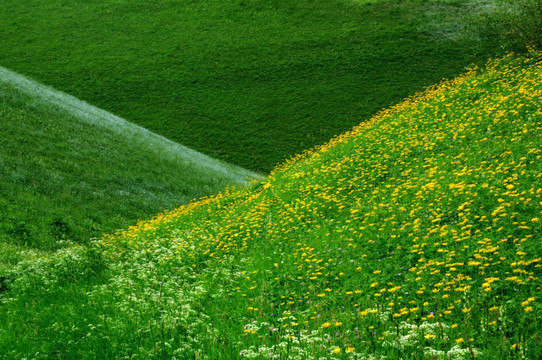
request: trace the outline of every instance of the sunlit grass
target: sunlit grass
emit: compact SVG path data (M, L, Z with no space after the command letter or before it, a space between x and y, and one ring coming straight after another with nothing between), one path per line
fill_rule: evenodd
M168 140L125 120L66 94L55 90L0 67L0 132L2 137L0 151L0 244L10 252L18 246L22 252L32 249L49 250L59 248L70 242L85 243L91 238L126 228L142 218L148 218L160 211L187 203L191 198L212 194L232 184L242 184L257 176L251 172L206 156ZM7 256L3 250L0 259L0 270L5 260L12 265L19 256Z
M526 57L508 56L416 95L316 149L310 150L275 169L264 182L252 184L249 188L232 189L192 203L94 243L90 249L78 248L21 267L12 275L2 308L0 346L2 353L17 359L39 352L63 358L107 358L162 359L206 358L451 359L536 359L541 352L540 329L542 306L540 301L542 190L542 82L542 57L533 50ZM8 334L11 324L33 324ZM44 289L35 285L47 281Z

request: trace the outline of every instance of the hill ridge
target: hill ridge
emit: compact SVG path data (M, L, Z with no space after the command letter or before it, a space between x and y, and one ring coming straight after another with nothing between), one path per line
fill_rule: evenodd
M111 232L128 226L140 218L146 218L161 210L176 207L194 198L209 195L228 186L243 185L262 176L253 172L211 157L174 142L95 106L0 66L0 135L2 139L0 150L0 212L5 215L0 223L0 246L8 247L21 245L25 247L54 248L65 240L80 242L101 235L100 231ZM12 263L18 256L0 255L0 270L4 262Z
M96 107L71 95L34 81L22 75L0 66L0 81L15 87L20 91L39 100L42 104L53 105L68 112L93 125L97 125L109 130L113 130L120 134L127 135L127 131L131 137L144 137L151 141L156 145L161 146L167 150L167 144L176 149L185 159L190 161L217 171L221 171L225 175L229 173L228 169L222 164L226 163L194 150L175 142L138 125L122 118L107 111ZM247 176L255 176L254 172L245 169Z

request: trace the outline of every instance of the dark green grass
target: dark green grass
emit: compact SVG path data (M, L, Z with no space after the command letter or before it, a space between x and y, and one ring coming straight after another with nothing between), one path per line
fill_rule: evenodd
M311 0L291 1L269 0L153 0L77 1L5 0L0 3L0 64L31 76L192 148L250 169L266 172L283 159L318 144L350 128L377 111L443 78L457 75L471 62L485 60L487 52L456 38L457 24L468 11L464 1L387 1Z
M243 183L251 173L196 153L140 128L65 95L47 89L0 68L0 211L2 219L0 223L0 265L3 261L18 262L17 250L28 248L53 249L61 246L61 240L83 243L90 238L135 224L137 218L147 218L161 210L173 208L194 198L215 193L228 185Z

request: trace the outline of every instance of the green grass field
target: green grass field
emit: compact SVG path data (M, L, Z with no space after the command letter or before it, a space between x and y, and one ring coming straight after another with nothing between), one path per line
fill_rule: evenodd
M179 145L104 111L91 106L65 94L36 83L0 67L0 132L2 139L0 150L0 212L2 216L0 223L0 273L7 267L12 267L19 259L18 253L27 253L31 250L49 250L64 246L69 242L86 243L93 237L101 237L103 233L127 228L141 218L149 218L158 212L185 204L194 198L215 193L229 185L242 184L258 175L208 157Z
M200 200L83 247L65 249L49 257L19 264L1 280L0 357L7 359L315 359L539 359L542 349L540 337L542 260L540 252L542 203L542 54L533 51L522 57L511 55L407 99L325 145L296 157L273 170L267 179Z
M246 168L266 173L283 160L347 130L378 111L427 86L460 73L472 62L484 62L498 47L490 44L484 49L460 36L461 23L471 12L470 1L403 1L317 0L286 1L276 0L152 0L67 1L63 0L2 0L0 6L0 65L22 73L138 124L186 146Z
M381 360L541 359L542 229L542 54L530 45L542 44L542 0L299 0L84 0L1 0L0 9L0 360L133 359L348 359ZM519 49L520 55L503 55L506 49Z

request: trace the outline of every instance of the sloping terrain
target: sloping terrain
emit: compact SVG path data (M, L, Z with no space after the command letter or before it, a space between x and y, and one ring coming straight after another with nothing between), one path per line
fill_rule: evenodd
M44 86L0 67L0 214L0 243L2 247L1 262L16 260L9 250L20 246L39 249L57 248L64 241L86 242L91 237L99 237L105 232L112 232L136 223L139 218L148 218L157 212L174 208L194 198L215 193L229 185L243 184L258 175L214 159L182 146L68 95Z
M267 173L279 162L306 149L323 143L370 117L380 109L394 104L426 86L462 73L465 67L474 62L483 63L500 47L489 44L483 49L457 36L459 25L470 13L469 0L405 0L397 1L337 0L306 0L296 1L274 0L111 0L105 1L25 0L2 0L0 6L0 64L82 99L186 146L248 169Z
M0 321L0 352L6 358L111 359L234 359L238 358L421 359L537 359L542 352L540 339L541 301L542 129L542 55L533 51L525 57L508 56L410 98L321 147L297 157L275 169L268 178L247 188L232 189L190 204L93 243L91 247L73 248L29 264L22 264L4 279Z

